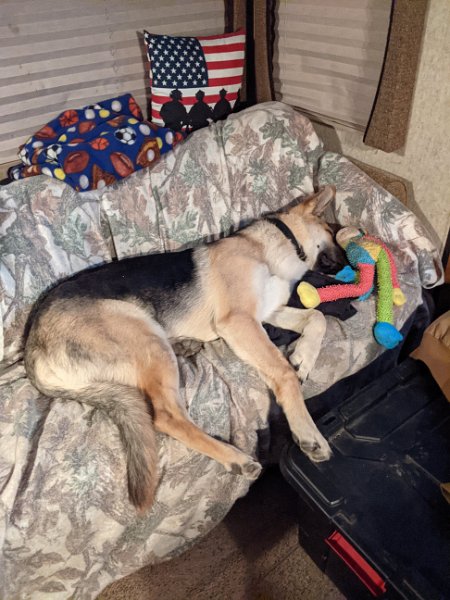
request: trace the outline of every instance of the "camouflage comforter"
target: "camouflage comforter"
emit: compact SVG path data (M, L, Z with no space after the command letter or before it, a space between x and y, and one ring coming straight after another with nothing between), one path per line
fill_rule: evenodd
M64 276L111 258L180 249L227 233L263 213L279 209L298 196L312 192L314 184L334 183L339 194L329 217L343 224L360 224L384 239L394 250L407 303L395 311L399 327L421 302L421 286L433 287L443 275L436 248L419 220L407 209L343 157L325 152L309 121L283 104L270 103L256 106L193 134L150 170L145 169L106 189L102 195L92 192L80 194L61 182L42 176L16 182L0 190L1 375L0 384L0 597L7 599L94 598L107 584L149 563L164 560L182 552L223 518L236 499L247 492L249 481L226 472L219 464L159 435L161 481L153 511L139 519L127 498L124 457L117 431L104 414L76 402L47 401L28 383L21 360L20 339L30 306L42 290ZM179 357L183 395L193 420L212 435L218 436L255 455L267 441L268 391L253 371L237 360L222 341L207 344L190 358ZM358 303L358 314L344 323L328 316L328 328L320 361L304 388L310 397L372 361L381 351L372 338L370 324L374 318L374 300Z

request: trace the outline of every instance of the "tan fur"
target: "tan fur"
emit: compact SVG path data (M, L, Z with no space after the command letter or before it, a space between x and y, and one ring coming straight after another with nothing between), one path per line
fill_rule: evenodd
M130 499L140 510L146 510L152 503L157 483L156 453L148 407L151 402L154 428L180 441L190 448L217 460L229 471L254 479L260 473L260 465L253 459L234 447L209 436L192 423L180 401L178 368L171 344L174 340L186 338L208 341L221 337L243 361L256 368L283 408L293 434L302 449L313 461L327 460L331 454L328 444L317 429L306 408L297 374L284 356L270 341L261 323L267 321L304 333L291 359L301 378L305 378L315 362L325 330L325 320L315 312L285 308L292 282L301 278L308 268L312 268L321 244L331 244L331 237L324 222L317 217L334 195L332 187L279 215L304 247L309 262L300 261L291 242L271 223L262 219L236 235L198 249L195 254L198 274L197 286L183 298L163 329L146 306L132 298L128 300L55 301L31 327L25 350L25 364L31 380L44 394L81 400L106 410L119 428L127 452ZM114 405L101 397L101 393L108 397L108 390L113 390ZM127 401L120 401L121 389Z

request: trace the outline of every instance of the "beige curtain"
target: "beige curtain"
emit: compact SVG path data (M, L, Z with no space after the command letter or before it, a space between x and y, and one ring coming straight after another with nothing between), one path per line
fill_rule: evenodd
M225 10L223 0L196 0L189 2L182 0L32 0L11 1L0 0L0 164L15 160L18 146L40 127L65 109L78 107L127 92L132 93L145 113L149 88L147 82L147 63L141 35L144 28L156 33L180 35L204 35L224 32Z
M384 57L389 26L391 0L278 0L275 7L275 21L274 82L276 98L300 108L326 122L340 122L358 129L364 130L368 122L376 93Z
M247 15L247 0L225 0L225 27L227 32L231 32L244 28L246 31L246 39L245 58L242 84L239 96L240 103L236 105L235 109L241 106L245 106L248 100L247 93L247 80L249 72L253 72L253 63L249 54L251 54L250 34L248 30Z
M379 84L374 104L364 137L364 143L387 152L392 152L403 147L406 140L420 55L421 46L428 4L428 0L393 0L390 25L385 57Z
M273 45L273 20L275 0L225 0L227 25L229 32L244 26L247 32L246 47L246 67L244 71L244 80L241 92L242 106L252 105L258 102L264 102L276 99L273 87L272 67Z

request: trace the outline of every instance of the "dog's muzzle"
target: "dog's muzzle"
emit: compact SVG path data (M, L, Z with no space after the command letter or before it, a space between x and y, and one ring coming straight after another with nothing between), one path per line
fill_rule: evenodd
M340 270L346 265L346 261L344 252L339 246L335 246L335 247L324 250L319 253L314 269L325 274L336 274Z

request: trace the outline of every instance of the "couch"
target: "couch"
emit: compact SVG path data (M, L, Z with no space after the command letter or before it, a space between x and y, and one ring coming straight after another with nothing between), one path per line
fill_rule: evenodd
M145 253L175 251L227 235L265 213L276 211L321 185L332 184L337 188L336 204L328 209L327 220L343 225L356 224L381 237L393 249L407 303L395 309L396 325L402 329L422 303L422 290L437 285L442 279L442 265L431 237L415 215L347 159L325 151L309 120L293 109L276 101L253 106L193 134L151 168L137 172L99 192L78 193L62 182L41 175L0 188L1 369L0 374L0 596L8 599L95 598L108 584L149 563L166 560L182 552L223 519L235 501L249 490L249 480L226 472L222 466L164 436L158 434L160 481L154 506L146 516L139 516L128 500L124 456L117 430L105 414L76 402L42 397L27 379L22 360L22 333L34 301L49 287L70 274L104 262ZM217 340L178 358L183 398L193 420L210 434L230 442L250 454L269 461L274 443L270 394L255 372L237 359L223 341ZM303 387L312 408L316 396L373 363L384 351L374 340L371 329L375 312L374 297L357 305L357 314L346 322L327 316L327 331L319 361Z

